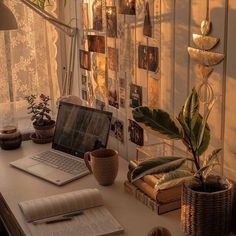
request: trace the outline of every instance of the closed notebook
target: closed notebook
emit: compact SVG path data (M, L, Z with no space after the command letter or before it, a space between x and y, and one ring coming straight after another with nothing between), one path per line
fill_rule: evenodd
M106 208L99 190L95 189L83 189L85 190L76 191L58 195L22 202L19 205L28 224L28 226L32 235L43 236L55 235L60 236L96 236L115 235L123 232L124 231L122 227ZM84 211L82 215L74 216L72 220L59 222L51 224L42 223L36 225L32 223L35 221L45 219L49 219L52 217L59 216L68 213L79 211L80 210Z

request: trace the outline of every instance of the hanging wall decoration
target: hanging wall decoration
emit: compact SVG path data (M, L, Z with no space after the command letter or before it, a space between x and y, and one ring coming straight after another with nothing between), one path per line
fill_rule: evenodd
M117 36L117 18L116 7L110 6L108 7L106 7L106 12L107 34L108 37L116 38Z
M143 31L143 35L148 37L152 37L152 24L150 15L149 6L149 2L147 1L145 5L145 13L144 22Z
M130 107L135 108L139 106L142 106L142 87L138 85L134 84L131 84L130 87Z
M114 118L112 118L111 125L111 133L110 133L112 137L114 137L118 140L123 143L124 141L124 122L118 119Z
M118 49L116 48L108 47L108 68L113 71L118 71Z
M83 26L86 30L87 29L89 28L89 23L88 8L88 3L83 3L82 8L82 12Z
M158 48L156 47L152 47L144 45L139 45L138 48L138 67L142 69L148 70L154 72L156 72L158 68Z
M209 104L214 100L214 93L212 88L208 80L210 76L214 69L213 67L223 61L224 57L224 54L210 51L219 43L220 39L216 37L208 36L210 33L212 25L209 19L209 0L207 0L206 5L207 3L206 18L201 23L201 35L197 34L193 34L193 42L197 48L188 47L188 52L191 58L198 62L199 70L199 75L202 79L202 83L200 85L198 89L199 96L202 102ZM205 93L206 90L206 95Z
M95 52L105 54L105 37L103 36L93 35L89 35L87 36L88 42L88 47L90 52Z
M101 101L97 99L96 100L96 109L103 111L105 107L105 102Z
M128 130L130 137L130 141L140 146L143 146L144 144L144 133L143 128L142 128L134 121L133 120L129 120L129 125Z
M82 69L89 70L90 72L91 68L90 55L90 53L89 52L84 50L80 50L80 66Z
M95 0L92 5L93 19L93 29L98 31L102 31L103 29L103 23L102 6L102 0Z
M108 103L109 105L114 107L118 109L119 107L119 102L118 95L117 91L116 80L109 77L107 82L108 94Z
M119 14L134 15L136 14L136 11L135 0L120 0L119 3Z

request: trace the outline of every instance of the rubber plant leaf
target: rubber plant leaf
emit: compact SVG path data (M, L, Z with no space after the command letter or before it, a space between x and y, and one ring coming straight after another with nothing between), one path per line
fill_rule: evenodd
M188 126L191 131L194 127L197 120L197 119L199 112L199 98L197 93L194 87L192 91L192 92L188 97L184 105L183 110L183 119Z
M182 137L182 133L178 126L177 125L174 119L172 119L170 115L166 112L160 109L153 109L153 110L147 107L140 107L136 108L132 111L134 120L138 122L139 123L141 123L140 126L148 130L153 130L157 132L155 133L157 136L161 136L166 139L181 139ZM144 124L144 126L141 125Z
M186 158L180 157L168 156L170 157L161 157L150 159L146 161L141 162L131 173L131 178L132 182L133 182L145 176L145 175L156 174L166 173L177 169L179 168L186 162Z
M172 171L168 173L164 174L163 175L160 179L158 183L156 184L155 188L156 190L160 190L170 188L174 186L180 185L183 181L194 178L193 177L193 173L187 170L183 170L179 169L178 170Z
M209 145L210 139L210 129L207 123L206 122L205 128L203 134L201 145L197 148L198 150L198 154L199 156L203 154L207 149ZM199 131L201 127L203 120L202 116L199 114L194 128L193 131L193 135L194 133L196 140L199 134Z
M208 165L214 161L218 158L218 154L221 152L222 148L217 149L213 150L211 154L207 156L207 157L204 162L203 165L204 166Z

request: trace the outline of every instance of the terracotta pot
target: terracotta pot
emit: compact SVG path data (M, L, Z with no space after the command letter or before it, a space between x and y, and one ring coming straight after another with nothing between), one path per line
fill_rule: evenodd
M36 125L35 121L33 124L35 131L36 138L41 139L47 139L53 137L55 128L55 121L53 120L51 120L49 124L45 126L40 126Z
M225 236L229 234L231 221L233 198L233 190L232 183L225 179L225 183L227 183L227 187L217 191L213 192L201 192L196 188L196 184L188 183L183 183L182 198L181 219L181 223L182 229L186 235L193 236Z

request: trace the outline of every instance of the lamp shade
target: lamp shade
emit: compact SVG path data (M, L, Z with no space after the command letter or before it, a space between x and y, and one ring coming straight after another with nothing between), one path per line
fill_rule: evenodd
M17 24L16 19L14 15L9 8L5 5L4 6L3 0L0 0L0 30L10 30L17 29Z

